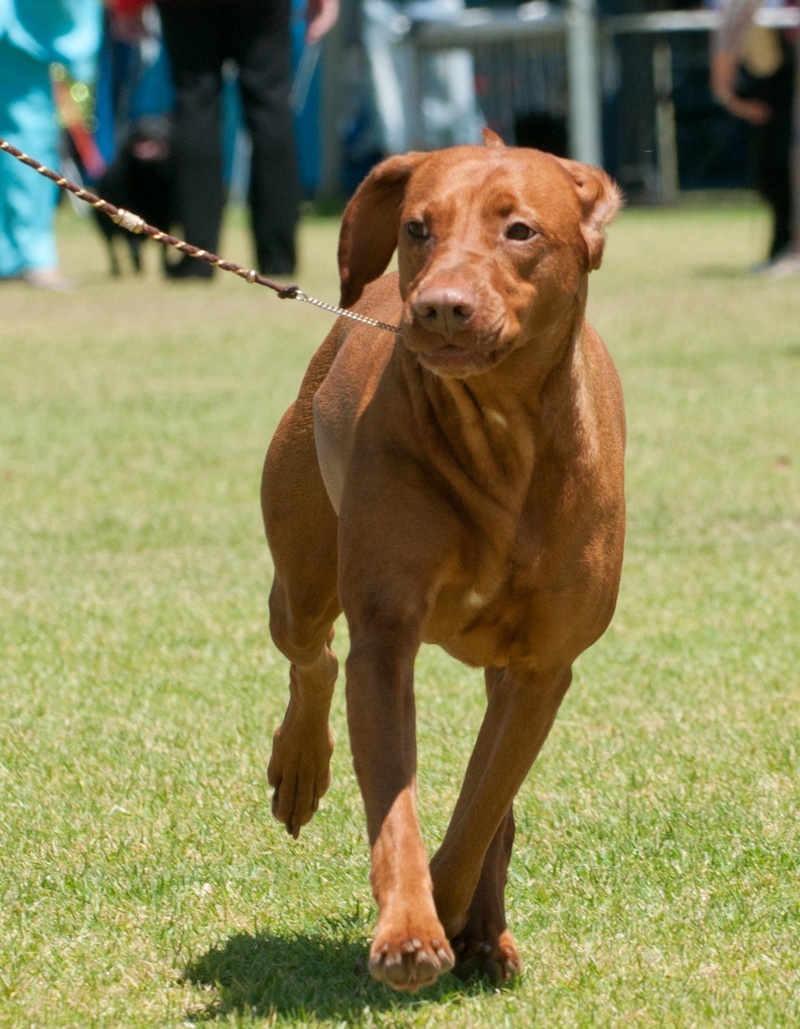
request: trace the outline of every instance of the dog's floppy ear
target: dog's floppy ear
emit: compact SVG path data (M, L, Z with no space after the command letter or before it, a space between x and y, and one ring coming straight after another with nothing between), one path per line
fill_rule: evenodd
M590 272L600 267L605 241L605 228L617 215L623 204L623 197L620 189L604 171L575 161L559 158L559 162L571 176L575 184L581 207L581 231L587 247Z
M397 244L401 203L409 177L413 171L428 154L413 152L404 155L392 157L378 164L360 185L346 207L341 226L338 251L341 290L340 305L349 308L358 300L366 284L378 278L386 269Z

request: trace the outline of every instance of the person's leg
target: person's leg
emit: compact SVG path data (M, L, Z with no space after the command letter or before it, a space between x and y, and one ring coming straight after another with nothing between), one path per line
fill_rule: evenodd
M4 154L0 179L0 279L25 274L34 284L38 278L56 281L58 260L54 231L54 219L59 189L51 182ZM0 136L49 167L58 167L58 132L48 70L47 66L12 46L5 40L0 40Z
M222 24L227 15L223 8L211 5L166 2L159 5L163 36L169 59L175 94L175 111L172 146L174 150L176 218L187 242L213 253L218 253L225 197L223 183L221 141L221 100L222 64L225 57ZM194 259L185 258L173 269L179 277L211 277L212 267Z
M792 102L791 153L790 162L791 174L792 246L795 252L800 256L800 32L795 37L793 79L794 83Z
M250 202L251 222L259 270L265 274L292 275L296 264L296 228L299 214L300 186L290 100L291 76L290 0L275 0L267 5L257 2L242 2L231 6L231 48L239 66L239 82L245 120L252 139Z
M776 258L767 268L764 274L777 278L800 274L800 33L795 41L793 68L790 73L793 84L791 100L791 126L789 130L789 168L790 190L789 202L790 240L783 253Z
M765 145L765 158L769 163L769 167L765 169L763 189L773 211L773 232L769 255L771 261L781 256L792 245L792 207L790 161L791 146L790 141L790 123L788 119L782 123L778 122L766 126L768 139Z
M793 68L790 61L774 75L764 80L764 98L771 108L772 116L766 124L756 127L758 163L758 189L772 210L772 237L769 250L769 260L773 260L784 252L791 243L791 133Z

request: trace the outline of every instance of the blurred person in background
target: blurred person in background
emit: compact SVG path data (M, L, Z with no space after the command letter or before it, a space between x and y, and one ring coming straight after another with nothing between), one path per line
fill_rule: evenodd
M291 0L158 0L162 34L169 60L175 97L172 149L175 169L175 213L185 240L207 251L218 254L225 200L221 138L223 66L228 59L236 62L243 115L252 143L249 207L257 268L265 275L292 276L297 263L296 236L301 194L291 107ZM337 20L340 0L308 0L306 15L306 44L317 44ZM170 268L170 275L178 279L210 279L214 267L186 256ZM147 0L116 0L116 15L130 18L147 5Z
M712 36L711 86L714 96L732 114L747 121L755 133L758 188L772 210L772 234L766 262L753 270L761 274L777 277L800 274L800 92L798 88L800 33L754 26L753 18L762 0L726 0L722 10L722 24Z
M70 76L81 82L93 81L101 40L102 6L99 0L0 0L0 137L52 169L59 166L59 131L50 73L51 64L62 64ZM60 291L70 290L73 284L60 272L54 230L55 213L58 200L58 186L5 155L0 166L0 280L20 280L39 288Z
M457 23L465 12L465 0L361 0L362 33L374 98L376 132L380 151L385 156L402 153L412 149L435 149L456 145L481 143L484 120L477 102L475 90L475 72L472 55L465 49L449 49L439 53L424 54L418 64L410 45L414 26L429 21ZM419 110L412 111L410 101L417 96L418 89L421 94L418 99Z

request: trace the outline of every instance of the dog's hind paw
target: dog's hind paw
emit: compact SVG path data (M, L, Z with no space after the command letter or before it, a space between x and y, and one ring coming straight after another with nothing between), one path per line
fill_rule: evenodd
M521 973L522 965L516 944L510 932L506 928L494 942L473 938L465 931L454 938L453 945L456 957L455 975L464 980L476 978L484 979L496 985L509 981Z

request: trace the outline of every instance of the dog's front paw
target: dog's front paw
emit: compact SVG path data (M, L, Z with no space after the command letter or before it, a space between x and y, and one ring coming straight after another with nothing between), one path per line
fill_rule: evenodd
M388 938L390 934L378 933L371 948L369 960L369 972L373 978L395 989L414 993L419 989L433 984L439 976L451 970L454 964L453 953L442 931L441 935L415 936L394 939Z
M294 838L298 837L301 827L309 822L318 808L320 800L330 785L330 761L333 751L333 738L327 726L322 731L303 726L299 719L289 718L287 713L287 718L274 735L272 755L268 767L268 780L274 791L272 802L272 812Z
M521 972L522 965L517 946L510 932L506 928L492 940L478 938L466 930L455 937L453 943L456 959L455 974L462 979L481 978L498 985L508 981Z

